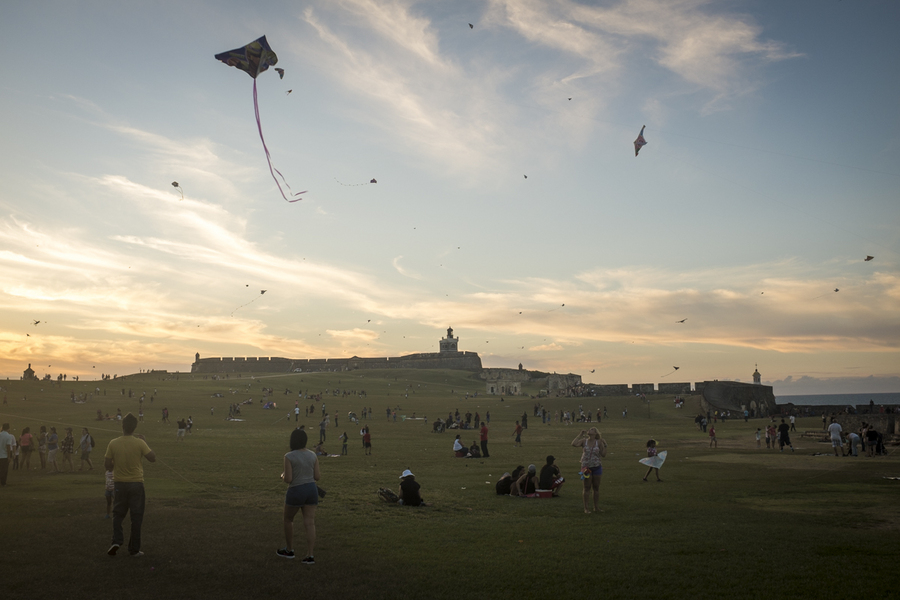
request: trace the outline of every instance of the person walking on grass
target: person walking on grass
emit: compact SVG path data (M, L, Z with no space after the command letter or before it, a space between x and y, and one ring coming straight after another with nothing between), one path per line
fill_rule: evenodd
M38 451L42 470L46 467L47 459L47 442L48 436L46 426L41 425L38 438Z
M12 449L15 442L15 438L9 431L10 423L3 423L0 432L0 486L6 486L8 476L9 460L12 455Z
M131 531L128 546L129 554L134 557L144 556L141 550L141 528L145 507L145 492L143 482L143 461L144 457L150 462L156 462L156 455L148 446L143 435L134 433L138 423L137 418L130 412L122 420L123 435L110 441L106 451L104 464L106 471L113 471L114 483L113 534L112 542L107 554L114 557L124 541L123 520L130 511Z
M74 439L72 429L73 428L67 427L65 437L60 445L63 455L63 463L68 464L70 468L70 472L74 472L74 466L72 460L72 456L74 452Z
M31 456L36 448L36 439L33 434L30 433L30 427L25 427L23 430L19 440L19 446L21 450L23 458L23 468L26 470L31 470L30 463Z
M659 476L659 466L652 466L660 463L655 439L650 439L647 443L647 459L641 462L650 466L642 481L647 482L650 474L655 470L656 478L658 482L662 481ZM663 457L666 455L663 452Z
M314 548L316 539L315 514L318 501L318 488L316 483L320 478L319 462L315 453L307 449L307 435L305 430L295 428L290 437L290 451L284 455L282 480L289 485L284 502L283 523L286 546L276 551L276 555L288 559L295 558L293 543L293 521L298 511L302 511L303 522L307 540L307 556L300 561L304 564L314 565Z
M830 438L835 455L838 456L838 450L840 449L842 457L844 454L841 435L842 431L842 426L838 423L834 417L831 418L831 423L828 428L828 432L830 433Z
M592 427L587 431L582 430L580 434L572 442L572 447L581 447L583 451L581 459L582 477L584 483L583 496L584 512L589 515L589 496L593 490L593 512L599 512L599 491L602 472L601 459L607 455L607 445L596 428Z
M709 445L710 448L717 447L717 440L715 426L711 425L709 428L708 434L710 442Z
M81 453L81 462L79 470L80 471L84 470L84 464L87 463L89 470L93 470L92 462L90 459L90 455L95 443L86 426L82 431L82 435L80 441L79 449Z
M517 420L516 425L513 434L512 434L515 438L514 446L521 446L521 436L523 428Z
M482 420L480 431L480 444L482 457L487 458L489 457L488 446L488 428Z
M790 439L789 434L789 426L782 417L779 427L778 425L778 435L780 450L783 452L785 445L789 446L792 452L795 450Z
M370 431L368 426L365 426L363 432L363 437L364 455L371 455L372 452L371 437Z

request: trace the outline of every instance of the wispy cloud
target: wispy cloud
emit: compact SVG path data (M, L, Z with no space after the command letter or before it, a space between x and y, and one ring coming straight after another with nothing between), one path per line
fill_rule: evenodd
M413 272L401 266L400 261L403 257L402 255L395 257L392 261L392 265L397 272L404 276L412 279L416 279L420 280L422 279L421 275Z
M714 98L707 104L709 108L754 89L757 84L754 69L758 64L798 57L798 53L788 50L783 43L763 39L761 28L745 15L723 13L707 0L625 0L606 6L590 6L567 0L546 1L536 0L492 0L492 11L497 21L513 29L531 41L579 57L584 65L574 76L617 71L632 62L632 56L639 53L642 58L650 58L685 81L712 92Z

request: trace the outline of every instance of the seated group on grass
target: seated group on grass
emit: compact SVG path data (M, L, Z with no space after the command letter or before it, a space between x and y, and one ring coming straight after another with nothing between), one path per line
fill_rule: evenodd
M481 458L481 450L477 440L473 442L471 446L467 448L461 441L460 435L456 435L453 445L454 456L462 458Z
M521 465L516 467L512 473L506 472L497 483L495 488L498 495L507 495L517 497L540 497L539 491L550 491L552 496L558 496L561 487L565 480L561 475L559 469L555 464L555 457L547 455L546 462L538 475L535 464L529 465L527 469Z

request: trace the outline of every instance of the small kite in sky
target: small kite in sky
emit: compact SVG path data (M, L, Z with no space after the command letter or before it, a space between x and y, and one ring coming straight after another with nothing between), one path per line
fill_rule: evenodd
M231 316L233 317L234 312L235 312L241 308L250 304L251 304L257 300L260 296L265 294L267 290L260 290L260 295L255 297L250 301L237 307L232 311Z
M34 320L33 323L34 326L36 326L40 323L42 322L39 320Z
M596 372L595 371L595 369L593 369L589 372L592 373Z
M686 318L679 321L676 321L676 323L683 323L688 319Z
M666 377L676 372L676 371L680 369L681 368L677 366L673 366L673 371L665 375L661 376L662 377Z
M336 178L335 177L335 181L341 185L347 187L355 187L367 185L372 184L376 184L377 180L374 178L370 179L369 181L365 183L351 184L345 184Z
M283 70L285 69L275 67L274 69L279 75L280 79L283 79L285 71Z
M867 262L870 261L874 259L874 256L869 255L868 254L864 260Z
M527 179L528 178L527 175L524 175L524 178Z
M552 312L559 309L560 308L565 306L564 302L561 306L553 309L548 310L548 312Z
M641 130L636 140L634 142L635 154L636 158L641 148L648 143L643 136L644 128L645 130L645 124Z
M246 45L246 46L215 55L216 59L226 64L245 72L253 78L253 96L255 116L261 141L264 149L271 175L283 197L288 202L295 202L300 200L299 196L307 191L293 193L280 171L273 167L270 154L264 139L259 112L256 80L258 75L277 63L278 57L269 45L265 35ZM286 195L281 183L287 188L290 198Z
M474 28L474 25L471 23L468 24L471 30L472 29Z
M181 200L183 200L184 196L183 191L183 187L182 189L177 181L173 181L171 185L175 188L179 190L181 194Z
M825 296L830 294L822 294L811 299L817 299ZM833 291L836 293L839 292L839 288L835 288Z
M289 95L291 94L293 90L291 89L290 89L285 92L285 95Z

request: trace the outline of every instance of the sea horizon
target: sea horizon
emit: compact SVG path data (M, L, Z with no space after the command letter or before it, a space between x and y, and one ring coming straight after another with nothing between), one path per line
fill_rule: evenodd
M854 406L867 405L872 401L877 405L895 405L900 404L900 392L893 393L859 393L837 394L818 394L776 395L776 404L782 405L790 403L798 406L817 405L832 405L839 406L850 405Z

